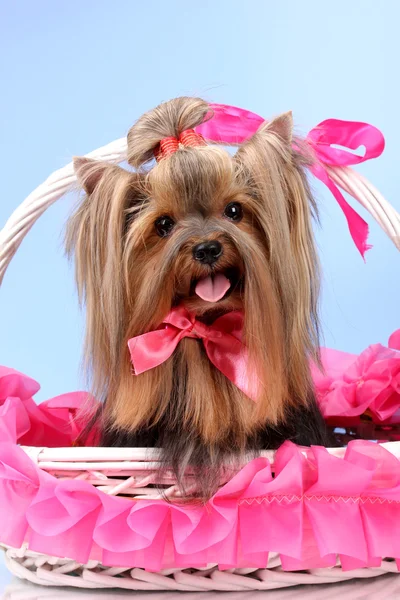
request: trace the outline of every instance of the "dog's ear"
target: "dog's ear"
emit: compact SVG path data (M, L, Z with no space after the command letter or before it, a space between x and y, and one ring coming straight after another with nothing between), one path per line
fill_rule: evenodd
M120 167L114 166L102 161L99 161L84 157L73 157L73 163L75 174L80 185L88 195L91 195L103 177L106 171L114 170L115 169L123 171Z
M288 159L291 154L291 147L293 139L293 119L292 112L290 111L278 116L269 122L265 121L259 128L254 135L249 138L238 150L236 154L236 159L238 163L246 163L249 168L252 161L257 162L257 155L263 155L269 152L274 153L274 150L280 150Z
M293 120L292 111L289 111L278 116L271 121L262 125L259 131L269 132L274 134L280 137L282 141L289 145L292 143L293 133Z

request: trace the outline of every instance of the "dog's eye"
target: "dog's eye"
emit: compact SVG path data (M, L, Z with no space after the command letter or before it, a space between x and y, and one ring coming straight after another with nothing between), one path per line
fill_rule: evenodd
M237 202L230 202L225 208L224 212L224 216L228 218L233 221L237 222L241 220L243 216L243 210L241 204Z
M155 221L155 228L157 233L160 237L164 237L168 236L171 232L175 224L175 222L168 216L162 216Z

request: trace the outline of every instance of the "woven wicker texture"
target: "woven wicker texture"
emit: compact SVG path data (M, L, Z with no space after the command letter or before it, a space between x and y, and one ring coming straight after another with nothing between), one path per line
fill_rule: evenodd
M268 590L268 600L319 600L323 598L329 600L337 600L340 596L340 600L397 600L400 596L400 578L393 574L388 574L372 579L356 579L340 582L336 584L308 585L272 590ZM2 600L69 600L119 600L126 598L132 599L132 591L128 590L94 589L61 588L52 586L44 587L35 586L25 581L14 580L5 590ZM265 591L233 591L225 593L208 591L201 595L197 592L186 592L183 600L199 600L203 598L207 600L257 600L265 600L266 596ZM134 595L135 600L177 600L177 594L173 591L136 591Z
M289 573L281 570L279 557L271 555L267 569L241 569L221 571L215 566L211 565L204 569L173 569L155 573L151 573L139 568L129 569L125 568L105 567L95 561L82 565L72 560L56 558L32 552L25 547L18 550L8 548L5 555L6 564L11 572L17 576L30 582L48 586L67 586L87 588L115 588L135 590L148 590L207 591L211 590L228 591L271 590L299 585L332 583L359 578L374 578L390 572L397 572L396 563L383 560L380 568L362 569L344 572L339 565L332 568L314 570L307 572L297 572Z
M139 499L162 498L159 492L153 485L164 487L163 494L171 498L180 496L172 472L164 471L160 473L158 465L159 453L157 449L129 448L99 448L95 447L53 448L23 447L28 456L38 465L40 469L49 473L59 479L75 479L85 481L102 491L112 496L121 495ZM400 460L400 442L387 442L380 445ZM335 457L343 458L345 454L345 448L332 448L327 451ZM269 460L273 471L274 451L265 451L259 454Z

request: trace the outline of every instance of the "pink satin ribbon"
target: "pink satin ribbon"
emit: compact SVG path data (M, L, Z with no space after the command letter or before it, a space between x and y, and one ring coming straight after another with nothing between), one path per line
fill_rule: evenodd
M210 361L247 396L255 401L257 396L250 382L247 366L247 350L242 342L243 314L239 311L233 311L219 317L210 327L199 321L181 305L172 309L161 325L159 329L131 338L128 342L131 358L135 374L138 375L160 365L170 358L180 341L184 338L196 338L201 340Z
M350 233L356 246L363 257L370 247L367 243L368 233L368 225L356 211L348 204L336 183L332 180L326 166L345 166L357 164L378 156L383 152L385 144L383 134L376 128L367 123L329 119L322 122L310 131L306 139L314 151L317 161L310 169L314 176L321 180L331 191L343 212L347 221ZM197 127L196 131L209 140L216 142L236 145L240 145L258 130L264 119L256 114L240 108L221 104L209 104L214 117ZM356 151L361 146L366 147L364 156L353 154L350 150ZM342 149L334 148L333 145L340 145Z

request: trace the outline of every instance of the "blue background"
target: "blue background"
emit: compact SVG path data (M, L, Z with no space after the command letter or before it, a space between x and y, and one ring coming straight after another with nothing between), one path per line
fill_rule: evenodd
M267 118L292 108L298 131L304 133L325 118L367 121L379 127L386 135L386 151L381 158L358 167L399 210L400 176L398 142L400 138L398 65L400 4L394 1L359 0L327 2L286 0L151 1L69 1L20 0L0 3L0 158L1 180L0 226L23 199L54 170L68 163L73 155L81 155L124 135L137 117L160 102L182 94L197 94L211 101L238 105L252 110ZM0 363L22 370L42 383L41 399L80 387L79 368L83 321L77 305L72 271L62 252L62 229L75 199L68 195L45 213L22 244L5 277L0 296ZM399 256L394 246L362 208L358 210L370 223L370 241L374 246L364 263L352 243L342 213L329 191L316 181L314 187L321 209L322 227L317 236L324 273L322 316L325 345L357 353L372 342L386 343L389 334L399 326Z

